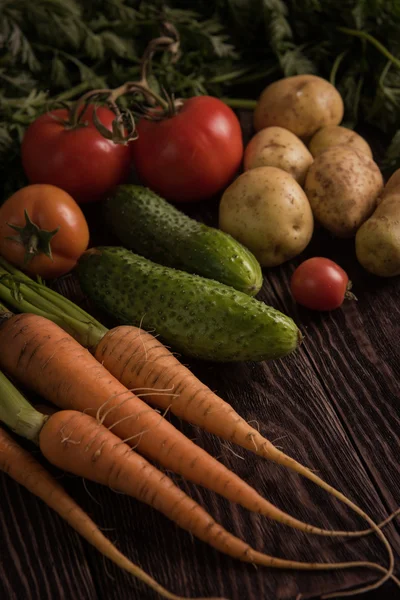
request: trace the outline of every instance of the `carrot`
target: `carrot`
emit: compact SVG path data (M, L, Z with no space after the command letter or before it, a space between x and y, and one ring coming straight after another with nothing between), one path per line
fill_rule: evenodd
M160 390L165 390L164 385L175 386L175 396L172 403L168 396L147 389L147 400L163 408L168 408L179 417L223 438L234 442L251 451L286 467L306 477L344 503L371 524L371 529L351 532L331 532L332 535L360 536L375 532L376 525L365 512L343 494L327 483L310 470L279 450L236 413L232 407L217 396L174 357L172 353L152 335L136 327L118 327L109 331L87 313L63 296L35 282L0 257L0 297L20 311L31 312L51 319L92 351L97 359L118 379L129 389L148 386ZM193 471L188 473L177 469L188 479L210 488L210 482L194 479ZM267 516L281 520L281 514L270 504L271 511L267 511ZM398 515L399 509L379 525L380 528ZM310 534L321 532L315 529L309 529ZM299 527L293 521L289 525Z
M363 510L343 494L306 467L279 450L236 413L234 409L215 394L178 361L172 353L152 335L136 327L117 327L109 331L87 313L63 296L38 284L0 258L0 270L3 274L3 282L0 276L0 296L20 311L30 311L47 317L57 323L92 351L97 359L118 379L129 389L150 386L158 392L149 392L147 399L157 406L170 409L172 413L224 439L232 441L262 457L284 466L307 478L348 506L371 525L371 529L351 532L331 532L331 535L344 534L348 536L366 535L376 530L377 526ZM172 401L165 395L159 392L168 388L176 392ZM400 508L378 526L383 526L399 514ZM193 474L184 473L187 478L209 487L206 483L193 478ZM277 514L267 516L281 520ZM312 528L309 533L321 533ZM290 526L299 527L291 521Z
M84 411L93 409L103 424L111 429L122 439L138 449L140 453L197 484L204 486L247 509L308 533L330 536L353 536L354 532L325 530L300 521L284 512L266 500L250 486L186 437L171 424L120 383L82 346L54 323L41 317L27 313L11 317L8 312L0 328L0 367L30 388L60 408ZM382 541L385 536L379 531Z
M341 501L366 520L366 513L342 493L327 483L312 471L278 449L256 429L250 425L235 411L233 407L213 392L204 384L165 347L161 342L148 332L134 326L119 326L107 332L97 344L94 355L116 378L128 388L135 387L149 388L148 402L162 409L168 408L175 415L221 438L234 443L262 457L285 467L305 477ZM169 389L175 394L171 399L154 390ZM389 518L390 520L400 514L399 508Z
M92 520L82 509L65 491L47 471L35 460L31 454L20 447L4 429L0 428L0 470L6 473L13 479L42 500L51 508L88 542L102 554L122 569L126 571L147 585L163 597L172 600L188 600L170 592L158 583L137 565L132 562L113 545L103 534Z
M108 486L112 489L134 497L156 509L198 538L231 557L254 564L283 569L320 570L328 570L361 566L376 569L376 564L363 561L355 561L351 563L306 563L273 557L253 550L248 544L229 533L213 520L207 512L181 490L166 476L153 467L105 427L99 424L89 415L74 411L65 410L53 414L41 429L39 440L40 448L45 457L56 466L71 473ZM379 586L391 576L392 564L383 578L378 581Z
M19 393L14 393L12 401L4 400L0 406L0 418L10 427L29 438L37 441L44 456L54 465L72 474L89 479L131 496L155 508L180 526L217 549L244 562L282 569L323 570L358 567L370 568L386 574L368 589L380 585L392 575L390 571L374 563L363 561L339 563L308 563L277 558L254 550L246 543L228 532L212 519L210 515L182 491L165 475L161 473L122 441L108 429L87 414L71 410L63 410L48 416L40 414Z

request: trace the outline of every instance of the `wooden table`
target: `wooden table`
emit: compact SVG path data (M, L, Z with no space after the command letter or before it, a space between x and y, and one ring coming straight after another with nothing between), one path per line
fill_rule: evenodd
M335 240L324 231L316 231L312 242L302 256L281 267L264 271L264 284L259 298L293 317L306 337L298 352L278 361L258 363L216 364L184 359L201 379L235 407L248 420L257 422L263 434L299 461L317 470L322 477L345 493L379 522L400 505L400 277L386 280L371 277L356 263L353 240ZM94 484L87 483L51 468L62 484L127 556L136 562L170 590L183 595L220 595L233 600L290 600L300 592L307 598L372 581L376 575L363 569L325 573L284 572L258 568L229 559L191 537L146 506ZM6 476L0 473L0 599L11 600L152 600L156 595L105 560L45 506ZM329 529L363 529L365 524L340 503L300 477L169 417L174 424L280 507L299 518ZM327 561L369 559L386 564L386 553L375 536L349 541L312 537L250 514L207 491L194 487L176 477L177 482L227 528L264 552L293 559ZM358 301L346 301L342 308L327 314L314 313L295 305L289 291L289 277L300 260L316 254L333 258L348 271ZM366 600L400 599L400 591L389 583L375 593L362 596ZM385 528L398 560L400 552L400 537L398 523ZM215 223L216 201L199 210L191 208L206 222ZM63 290L82 302L69 278L60 285ZM106 239L104 228L97 223L93 242ZM244 124L248 131L248 118L244 116Z

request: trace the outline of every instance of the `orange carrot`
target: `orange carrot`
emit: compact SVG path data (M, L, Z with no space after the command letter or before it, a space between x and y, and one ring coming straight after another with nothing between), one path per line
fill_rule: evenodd
M151 380L151 388L158 389L157 393L145 392L148 400L201 427L209 432L236 443L263 457L285 466L311 480L317 485L343 502L372 525L372 529L347 533L355 536L368 534L377 526L365 512L343 494L327 483L310 470L279 450L235 412L232 407L214 394L177 360L171 352L152 335L136 327L118 327L109 331L85 311L63 296L34 281L0 257L0 297L18 310L42 315L56 323L94 353L97 359L107 367L109 371L129 389L146 387ZM174 386L176 393L172 402L159 391L164 390L164 384ZM210 488L210 484L193 478L193 473L185 473L186 477ZM398 510L381 523L380 528L395 517Z
M235 411L233 407L213 392L204 384L167 349L161 342L148 332L133 326L119 326L107 332L97 344L94 355L119 381L128 388L137 387L149 389L147 400L152 404L162 409L168 408L176 416L226 440L234 443L260 456L290 469L307 478L347 505L354 511L369 522L369 518L367 514L343 494L327 483L312 471L296 461L277 448L256 429L252 427ZM155 390L168 389L175 394L170 399ZM384 523L400 514L399 508Z
M8 318L0 326L0 367L48 400L61 408L83 411L93 409L104 424L147 457L158 462L164 467L183 476L187 479L212 490L252 511L308 533L330 536L352 536L354 532L324 530L302 522L280 510L261 496L250 486L186 437L171 424L115 379L94 357L69 335L51 321L32 314L22 314ZM379 531L381 539L384 535Z
M6 472L9 476L43 501L51 508L88 542L102 554L122 569L126 571L147 585L163 597L172 600L189 600L183 597L178 596L170 592L158 583L137 565L132 562L113 545L110 540L106 538L97 526L75 501L71 498L53 477L35 460L31 454L19 446L4 429L0 428L0 471ZM206 600L200 598L196 600Z
M365 561L358 561L343 563L306 563L281 559L255 551L247 544L226 531L203 509L174 484L171 480L134 451L108 429L87 414L70 410L56 412L48 416L38 413L0 371L0 387L2 395L0 406L0 419L19 434L37 442L44 456L54 465L76 475L108 486L114 490L127 494L155 508L180 526L229 556L248 562L277 568L329 570L356 567L368 567L386 574L372 586L376 587L392 576L391 572L376 564ZM49 489L38 486L37 469L30 471L28 476L21 474L21 467L8 460L10 453L8 443L3 459L1 452L2 445L0 437L0 459L5 469L41 493L46 496ZM51 501L57 502L57 497Z
M153 336L140 328L123 326L108 330L89 314L66 298L34 281L0 257L0 298L22 312L32 312L52 320L69 333L83 345L91 350L97 359L118 379L129 389L151 387L152 389L163 390L170 388L174 391L173 401L158 391L147 395L148 401L164 409L168 408L175 415L209 432L234 443L278 464L286 467L310 480L349 507L360 516L370 522L369 516L352 501L309 469L281 451L246 422L231 406L216 395L175 358L173 354ZM399 509L383 522L381 527L400 513ZM351 532L355 535L368 534L370 529L363 532Z
M367 566L382 571L382 567L363 561L348 563L305 563L277 558L257 552L224 530L203 510L162 474L135 453L109 429L125 426L128 421L139 422L147 415L155 415L158 422L146 420L146 428L130 436L129 440L139 435L140 442L148 438L147 449L155 446L158 452L167 450L167 456L174 456L174 448L181 446L178 433L170 424L147 407L141 412L132 402L133 395L116 380L86 351L74 340L53 323L41 317L29 314L14 316L5 315L0 327L0 351L1 364L14 376L60 406L77 404L81 411L88 409L86 398L91 398L101 410L105 403L108 407L101 421L107 424L107 416L110 422L107 429L88 415L74 411L62 411L49 417L41 427L39 440L42 453L54 464L73 473L110 486L114 489L131 495L153 506L198 537L233 557L257 564L282 568L309 569L331 569ZM256 506L259 513L281 517L280 511L268 503L252 489L208 455L194 446L197 452L194 461L186 454L180 454L179 469L184 472L183 464L189 460L192 470L197 472L199 465L207 470L214 487L221 488L220 476L223 480L222 491L238 496ZM385 537L370 518L371 524L384 543L389 555L389 566L385 574L379 581L360 590L374 589L392 576L394 563L393 552ZM283 513L282 521L308 531L332 534L297 521ZM129 397L120 403L114 403L120 393ZM132 404L127 414L120 413L126 404ZM193 453L192 443L183 436L189 450ZM109 418L115 410L118 421ZM191 478L201 480L206 476L202 474ZM143 483L143 475L147 470L147 477ZM173 435L172 442L165 436ZM104 393L108 396L104 402Z
M123 442L114 434L87 414L70 410L55 412L44 424L39 432L39 445L43 454L53 465L76 475L107 486L114 490L127 494L151 506L162 513L181 527L220 551L232 557L248 563L282 569L317 570L332 570L357 567L370 568L386 574L376 582L363 589L373 589L391 577L391 571L368 561L359 561L335 563L309 563L278 558L254 550L246 543L228 532L221 526L202 508L181 490L165 475L160 472Z

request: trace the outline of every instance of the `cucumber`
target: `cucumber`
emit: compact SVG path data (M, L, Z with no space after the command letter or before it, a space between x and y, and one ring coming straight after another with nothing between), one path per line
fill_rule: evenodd
M137 325L160 335L164 342L186 355L214 361L236 361L249 360L256 361L279 358L296 349L302 336L292 319L264 303L219 282L156 264L123 248L113 247L99 247L86 252L78 262L77 272L81 288L93 303L114 317L119 323Z
M256 295L262 286L262 273L260 265L254 255L246 248L229 235L215 228L209 227L187 216L152 191L141 186L125 184L117 187L113 195L106 200L105 209L106 219L122 245L157 263L213 279L231 286L250 295Z

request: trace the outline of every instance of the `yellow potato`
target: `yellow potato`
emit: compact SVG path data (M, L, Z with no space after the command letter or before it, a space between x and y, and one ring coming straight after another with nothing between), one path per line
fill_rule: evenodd
M219 206L219 227L249 248L257 258L262 266L276 266L297 255L308 245L313 233L313 218L311 209L305 193L293 177L283 170L273 167L258 167L242 173L224 192Z
M285 128L301 138L309 139L319 128L330 125L338 125L343 117L344 107L342 98L336 88L326 80L313 75L299 75L279 80L271 84L262 92L254 112L254 126L257 131L265 127L278 126Z
M304 188L310 203L315 219L323 226L337 236L345 238L354 236L357 230L371 215L376 207L378 197L383 187L383 180L380 170L373 160L361 152L343 145L338 145L328 149L316 157L307 174Z
M303 184L308 170L313 161L313 157L302 141L292 133L286 129L279 127L268 127L255 134L246 147L244 154L244 169L246 170L262 166L271 166L279 168L291 174L298 183Z
M317 131L312 138L309 144L309 150L314 157L330 147L342 144L351 147L364 153L372 158L372 152L368 143L359 134L345 127L332 125L324 127Z
M392 175L387 182L384 188L382 196L383 197L393 192L398 190L400 193L400 169L397 169Z
M383 277L388 277L400 275L400 189L389 194L385 195L373 214L360 228L357 232L355 241L357 258L360 263L365 269L374 274Z

